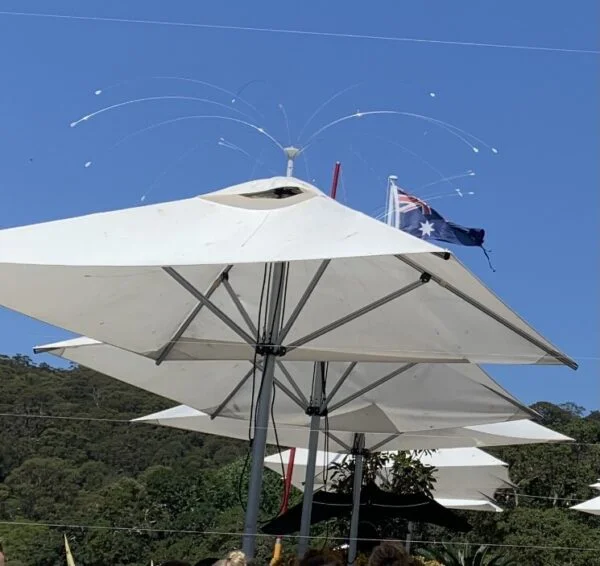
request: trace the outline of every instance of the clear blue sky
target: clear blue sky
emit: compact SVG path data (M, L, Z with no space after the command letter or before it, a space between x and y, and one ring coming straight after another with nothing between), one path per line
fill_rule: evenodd
M347 122L329 131L298 166L298 175L328 189L333 161L341 159L345 178L339 197L353 207L375 215L383 210L387 174L399 174L400 184L422 195L452 194L455 188L477 193L471 197L444 197L436 201L438 210L461 224L485 227L497 272L492 274L479 250L455 249L469 267L536 328L580 362L580 370L518 367L489 368L500 382L525 401L573 401L589 408L600 408L599 255L599 112L598 55L471 47L87 21L64 20L0 15L2 86L0 90L0 226L6 227L136 205L167 167L145 202L178 199L246 180L252 175L270 176L269 169L283 172L283 159L264 137L229 122L191 121L169 125L131 139L109 151L119 139L154 122L185 115L221 112L217 107L191 101L148 102L109 112L71 129L70 122L105 105L134 98L165 95L207 97L229 105L231 96L191 83L143 80L106 90L119 81L156 75L184 76L221 85L232 92L254 80L241 94L265 115L253 119L284 143L289 140L279 103L285 106L293 138L316 107L341 88L361 82L321 112L309 130L357 110L393 109L424 114L455 124L500 149L497 156L483 148L477 155L450 133L426 122L400 117L379 117ZM22 11L251 26L509 44L520 44L597 50L600 9L597 0L515 2L378 2L375 10L360 2L133 2L54 2L0 1L0 11ZM0 351L30 353L33 345L62 337L63 333L5 311L0 311ZM396 144L416 152L447 176L474 169L476 176L418 191L419 187L436 180L437 174ZM216 145L221 136L254 157ZM199 142L198 150L177 161L178 157ZM237 102L239 111L253 111ZM259 156L267 165L253 164Z

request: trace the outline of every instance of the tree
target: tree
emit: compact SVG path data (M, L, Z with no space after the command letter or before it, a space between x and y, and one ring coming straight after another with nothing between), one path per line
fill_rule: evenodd
M366 452L363 458L363 486L378 484L383 490L398 494L410 494L421 493L431 497L431 492L435 483L435 468L423 464L419 458L425 451L415 451L411 452ZM339 462L335 462L329 467L332 472L331 481L332 489L339 493L352 493L354 479L355 463L354 458L346 458Z

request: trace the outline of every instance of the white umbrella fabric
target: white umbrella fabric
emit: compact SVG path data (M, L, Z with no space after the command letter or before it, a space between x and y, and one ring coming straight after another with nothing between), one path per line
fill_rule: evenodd
M365 433L365 449L372 451L415 450L433 450L444 448L478 447L563 442L573 440L568 437L529 420L523 419L512 421L450 429L423 431L400 434ZM181 405L135 419L134 422L141 422L207 434L214 434L244 440L248 438L248 424L246 420L221 417L212 418L209 414L185 405ZM299 446L307 446L310 430L304 422L302 426L281 423L277 422L277 437L273 427L269 427L267 434L267 443L273 445L279 444L286 447ZM330 452L350 452L354 435L352 432L333 430L330 425L327 430L323 427L320 432L328 435L327 444Z
M275 345L260 344L262 354L274 351L288 360L331 361L429 362L434 361L576 365L517 316L445 250L386 225L334 201L313 186L295 178L278 177L246 183L190 199L85 216L0 231L0 304L29 316L157 360L253 360L257 339L247 326L255 326L265 299L260 301L265 265L272 265L271 279L282 279L271 287L270 302L281 310L284 293L289 315ZM283 266L290 268L283 281Z
M570 507L570 509L579 511L594 515L600 516L600 496L588 500L574 506ZM589 486L595 489L600 490L600 482L596 483Z
M327 368L327 384L332 383L326 390L329 429L351 442L355 431L365 432L377 439L384 439L393 434L449 428L466 425L522 419L535 414L496 383L478 366L471 364L446 364L350 363L330 362ZM124 350L86 338L79 338L35 349L67 359L151 392L186 404L212 416L248 420L253 406L252 362L236 362L234 371L228 374L224 369L233 367L227 362L173 362L157 365L151 360ZM298 446L306 442L310 424L306 417L314 378L312 362L289 362L284 359L274 368L276 387L282 391L272 406L277 426L295 425L302 439ZM189 409L183 408L181 415L173 408L173 418L190 416ZM242 383L239 375L246 376Z
M508 475L507 464L477 448L461 448L457 449L443 449L418 456L423 464L436 468L434 476L436 480L432 494L437 501L447 507L464 508L467 504L480 510L488 510L490 501L498 489L512 485ZM327 470L335 463L341 463L352 455L331 452L317 451L317 471L314 484L315 489L331 489L331 483L326 481L332 474ZM306 449L296 448L291 483L297 488L304 491L305 477L309 455ZM286 467L290 460L291 450L265 457L265 467L282 474L282 464ZM391 469L392 463L388 462L387 466Z
M441 505L448 508L458 510L482 512L491 512L498 513L503 512L503 509L492 501L481 499L468 499L442 498L436 497L435 500Z
M158 363L201 361L198 374L204 377L206 361L220 361L220 375L235 375L241 362L259 360L261 380L244 547L252 557L262 477L262 465L275 367L284 357L288 361L388 362L406 364L437 362L560 364L577 366L512 312L445 250L387 226L330 199L310 184L287 176L246 183L195 198L0 231L0 304L32 317L143 356ZM324 398L313 388L311 415L318 421Z

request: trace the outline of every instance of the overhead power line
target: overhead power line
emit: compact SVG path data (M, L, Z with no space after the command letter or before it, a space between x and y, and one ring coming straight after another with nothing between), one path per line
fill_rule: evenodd
M348 39L368 41L408 43L468 47L488 48L587 55L600 55L600 50L530 45L479 42L410 37L377 35L339 32L262 27L175 21L75 15L50 13L6 11L0 11L0 15L7 16L56 19L78 21L87 21L111 23L134 24L150 26L169 26L174 27L246 32L263 33L312 37L323 37L337 39Z
M137 533L196 534L200 535L241 536L246 533L233 531L178 529L165 529L150 527L132 527L97 525L90 525L71 523L65 523L22 521L0 521L0 525L28 527L37 527L71 529L123 531ZM524 548L546 550L591 551L600 551L600 547L578 547L551 545L526 545L479 542L445 541L419 540L412 540L413 543L440 545L482 546L482 545L499 548ZM321 539L347 541L347 537L317 536L309 536L308 539ZM272 535L258 532L253 535L264 538L276 538ZM383 539L366 538L356 537L360 541L378 541ZM405 543L405 539L389 539L384 539L390 542ZM292 539L305 538L298 535L286 535L285 538Z

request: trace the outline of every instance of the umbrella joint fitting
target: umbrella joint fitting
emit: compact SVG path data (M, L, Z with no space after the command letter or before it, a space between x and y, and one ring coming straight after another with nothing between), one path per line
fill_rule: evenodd
M432 278L431 274L427 273L428 272L423 272L420 277L420 281L423 283L428 283L431 279Z
M271 355L279 357L283 357L287 352L287 347L277 344L262 343L256 345L256 353L261 356Z
M305 412L307 416L314 416L325 417L328 415L328 411L327 407L323 407L316 405L310 405L306 408Z

